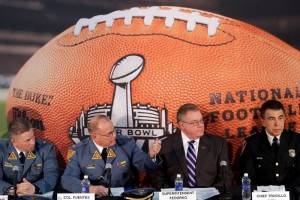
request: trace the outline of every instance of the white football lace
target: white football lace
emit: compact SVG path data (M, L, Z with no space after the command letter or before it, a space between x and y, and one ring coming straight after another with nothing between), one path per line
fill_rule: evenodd
M94 31L98 23L106 22L106 27L112 27L115 19L120 19L124 18L124 25L129 26L133 18L136 17L144 17L144 23L146 26L150 26L152 22L155 17L165 18L165 26L169 28L174 24L175 19L185 21L187 22L187 31L192 32L195 28L197 24L203 24L207 25L208 29L208 36L214 36L219 25L219 19L214 17L211 18L207 17L201 16L199 12L195 12L189 13L181 12L179 7L174 7L169 10L163 10L158 7L151 7L147 9L142 9L135 7L128 10L121 11L117 11L110 13L106 15L98 15L93 17L89 19L85 18L80 19L76 24L73 32L75 36L78 36L83 28L88 26L89 31Z

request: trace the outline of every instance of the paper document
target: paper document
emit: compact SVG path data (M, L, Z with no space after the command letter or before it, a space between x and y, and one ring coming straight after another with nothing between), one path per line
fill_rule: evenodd
M281 191L286 191L285 188L285 186L283 185L278 185L280 186L274 185L271 185L267 186L257 186L257 190L254 190L254 192L266 192Z

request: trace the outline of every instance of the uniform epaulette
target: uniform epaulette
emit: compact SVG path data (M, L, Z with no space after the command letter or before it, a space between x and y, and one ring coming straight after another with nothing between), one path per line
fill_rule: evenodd
M84 146L88 144L89 143L89 139L85 139L81 141L80 142L73 145L72 148L72 149L76 149L82 146Z
M260 132L255 132L255 133L248 135L250 136L245 137L245 139L255 135L259 133Z

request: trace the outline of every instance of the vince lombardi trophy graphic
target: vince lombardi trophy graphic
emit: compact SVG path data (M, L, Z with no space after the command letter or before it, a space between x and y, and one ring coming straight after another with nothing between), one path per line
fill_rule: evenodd
M135 79L139 75L142 70L144 66L144 58L140 55L128 55L123 57L119 60L116 63L113 67L110 74L110 80L116 85L115 87L114 96L111 113L111 119L115 126L122 127L133 127L133 117L131 97L131 81Z

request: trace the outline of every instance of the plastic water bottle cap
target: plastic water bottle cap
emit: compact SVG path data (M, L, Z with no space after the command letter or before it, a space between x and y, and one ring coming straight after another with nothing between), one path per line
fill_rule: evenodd
M177 177L181 177L181 174L177 174Z
M88 179L88 175L84 175L84 179Z
M248 177L248 173L244 173L244 176L247 177Z

